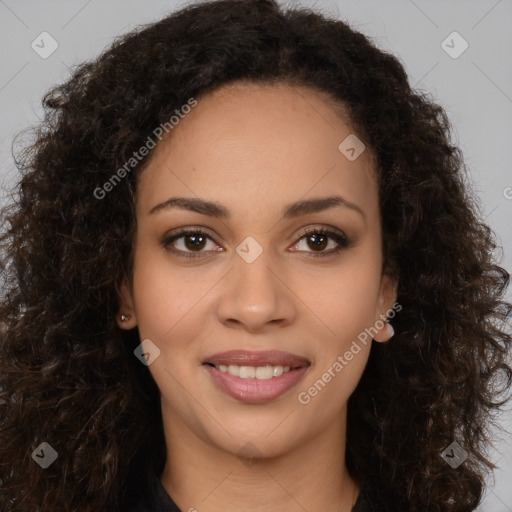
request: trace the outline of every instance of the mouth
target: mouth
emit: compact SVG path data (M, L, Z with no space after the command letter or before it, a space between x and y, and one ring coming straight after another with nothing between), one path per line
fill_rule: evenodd
M253 352L247 351L235 350L227 352L216 354L205 359L203 365L212 378L216 387L236 400L254 404L267 402L280 396L296 386L311 365L310 360L295 354L278 351Z

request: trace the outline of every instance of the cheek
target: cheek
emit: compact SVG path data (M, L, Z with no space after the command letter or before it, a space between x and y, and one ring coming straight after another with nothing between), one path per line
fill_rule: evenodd
M331 321L338 336L329 341L321 340L321 349L316 351L316 359L310 374L297 391L296 398L299 404L304 407L304 414L320 428L324 425L330 423L344 408L350 396L356 388L364 371L371 349L372 337L363 330L366 326L361 309L349 310L348 308Z
M322 321L323 329L336 344L335 350L343 350L343 344L348 343L367 327L373 325L379 297L380 273L378 262L371 258L353 256L337 268L333 268L326 272L320 277L302 278L301 286L304 286L301 295L308 298L304 301L318 317ZM305 291L310 289L309 296Z
M198 316L202 316L201 311L202 302L200 300L211 287L197 276L191 279L157 258L153 258L151 264L145 264L141 253L141 264L135 267L134 274L135 306L140 339L149 339L160 349L160 354L148 368L162 394L163 399L173 404L175 410L187 411L190 407L188 394L182 390L190 387L189 379L191 365L195 365L200 358L193 340L199 338L202 328Z
M134 297L140 336L157 340L167 344L175 331L181 329L188 319L194 312L200 298L208 293L208 284L200 277L199 270L195 273L188 270L173 268L163 255L153 253L151 258L146 258L143 251L136 260L134 270Z
M374 325L377 305L380 279L379 267L377 259L361 257L353 260L332 273L329 279L317 281L316 292L310 296L311 309L316 312L321 322L321 326L317 331L317 349L315 353L315 363L310 375L299 391L298 402L304 405L311 404L310 410L315 410L315 415L326 420L344 405L358 384L367 362L372 344L372 334L368 329Z

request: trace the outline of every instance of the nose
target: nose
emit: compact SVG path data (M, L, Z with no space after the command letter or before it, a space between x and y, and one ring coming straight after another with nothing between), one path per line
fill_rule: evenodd
M220 321L228 327L243 329L251 333L263 332L276 326L283 327L294 322L297 314L296 298L286 278L286 272L272 261L268 250L264 250L252 263L245 260L237 254L234 257L233 267L224 280L223 288L217 312Z

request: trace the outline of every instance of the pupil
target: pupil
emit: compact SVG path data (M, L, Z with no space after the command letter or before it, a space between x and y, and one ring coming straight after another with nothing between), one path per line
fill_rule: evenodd
M204 244L204 237L200 235L188 235L186 238L186 245L188 249L199 249L203 248ZM311 234L309 238L315 248L324 248L326 239L323 235ZM190 243L191 239L193 241Z
M199 249L203 248L201 244L204 244L204 237L200 235L188 235L186 238L186 243L187 249ZM187 243L191 240L195 240L200 242L198 243Z
M325 237L322 235L314 234L310 236L310 240L313 240L311 239L315 238L323 240L319 243L317 242L316 244L314 241L313 245L317 248L323 248L325 247L325 243L326 237Z

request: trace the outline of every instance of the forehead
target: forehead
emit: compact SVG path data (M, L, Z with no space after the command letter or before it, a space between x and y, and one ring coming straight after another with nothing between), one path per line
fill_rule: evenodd
M270 203L283 204L302 198L338 193L355 202L368 202L375 193L375 180L370 152L366 147L354 161L341 151L357 136L342 105L337 104L326 94L312 89L285 84L267 85L242 83L229 85L197 98L197 104L157 145L139 183L139 203L146 209L172 195L200 196L228 204L237 204L241 212L268 209Z

